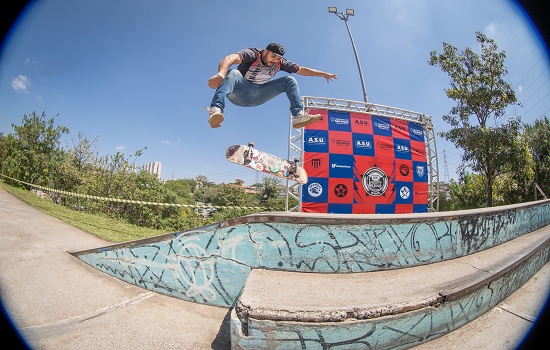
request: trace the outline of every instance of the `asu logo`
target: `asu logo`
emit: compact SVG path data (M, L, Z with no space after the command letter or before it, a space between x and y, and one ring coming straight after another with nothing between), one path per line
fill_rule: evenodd
M358 140L355 142L355 146L358 148L372 149L373 145L372 145L371 141L367 140Z
M408 153L410 150L408 146L402 145L397 144L396 147L396 151L402 153Z
M396 130L406 131L407 129L406 127L399 125L392 125L393 129Z
M312 145L325 145L326 143L326 139L323 137L316 137L312 136L307 138L307 144Z
M356 119L354 123L355 125L364 126L368 126L369 124L370 123L366 120Z

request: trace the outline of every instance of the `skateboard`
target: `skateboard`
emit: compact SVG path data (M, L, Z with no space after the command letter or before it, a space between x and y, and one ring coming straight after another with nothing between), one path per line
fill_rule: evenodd
M254 148L254 142L249 142L248 146L242 145L231 145L226 151L226 157L229 161L249 168L257 171L294 181L300 184L304 184L307 183L308 179L307 173L303 167L299 165L299 158L295 158L292 162L258 150Z

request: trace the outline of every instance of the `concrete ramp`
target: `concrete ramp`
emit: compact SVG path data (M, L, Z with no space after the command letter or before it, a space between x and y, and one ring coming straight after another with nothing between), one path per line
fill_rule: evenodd
M491 309L509 296L530 279L536 272L550 260L550 226L543 228L492 248L467 256L434 264L391 271L333 275L313 273L307 274L256 269L251 272L231 317L232 349L325 349L336 348L357 349L372 348L381 349L408 348L439 337L462 326Z
M468 255L501 244L550 224L550 200L516 205L454 212L390 215L349 215L293 213L260 213L191 230L74 253L79 259L108 274L149 290L194 302L226 307L234 305L252 269L262 269L282 271L341 274L387 270L430 264Z
M453 212L399 215L337 215L294 213L264 213L246 216L191 230L74 253L79 259L108 274L149 290L194 302L230 308L231 346L235 349L319 349L408 348L439 337L475 319L512 294L550 260L550 200L501 207Z

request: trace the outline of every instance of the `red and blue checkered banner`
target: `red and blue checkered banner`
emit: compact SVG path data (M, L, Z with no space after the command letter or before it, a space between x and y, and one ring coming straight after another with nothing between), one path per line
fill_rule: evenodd
M409 121L357 112L348 112L332 110L313 110L309 113L322 115L322 120L304 128L304 166L310 179L302 188L302 212L363 214L382 213L409 213L428 212L428 172L424 134L421 124Z

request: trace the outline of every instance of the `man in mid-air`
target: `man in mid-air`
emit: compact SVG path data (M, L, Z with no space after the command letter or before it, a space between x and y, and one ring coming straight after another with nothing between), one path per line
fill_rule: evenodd
M208 80L208 85L216 91L208 109L209 117L208 122L212 128L220 127L224 119L223 113L226 97L235 105L245 107L257 106L263 104L284 92L289 99L293 128L299 128L314 123L320 119L321 115L310 115L302 106L301 97L296 79L290 76L284 76L276 79L270 80L280 70L305 76L322 76L329 82L337 77L336 75L298 65L283 58L285 51L284 47L277 43L271 43L263 50L252 48L247 49L225 56L218 65L218 72ZM229 69L234 64L238 64L237 69Z

